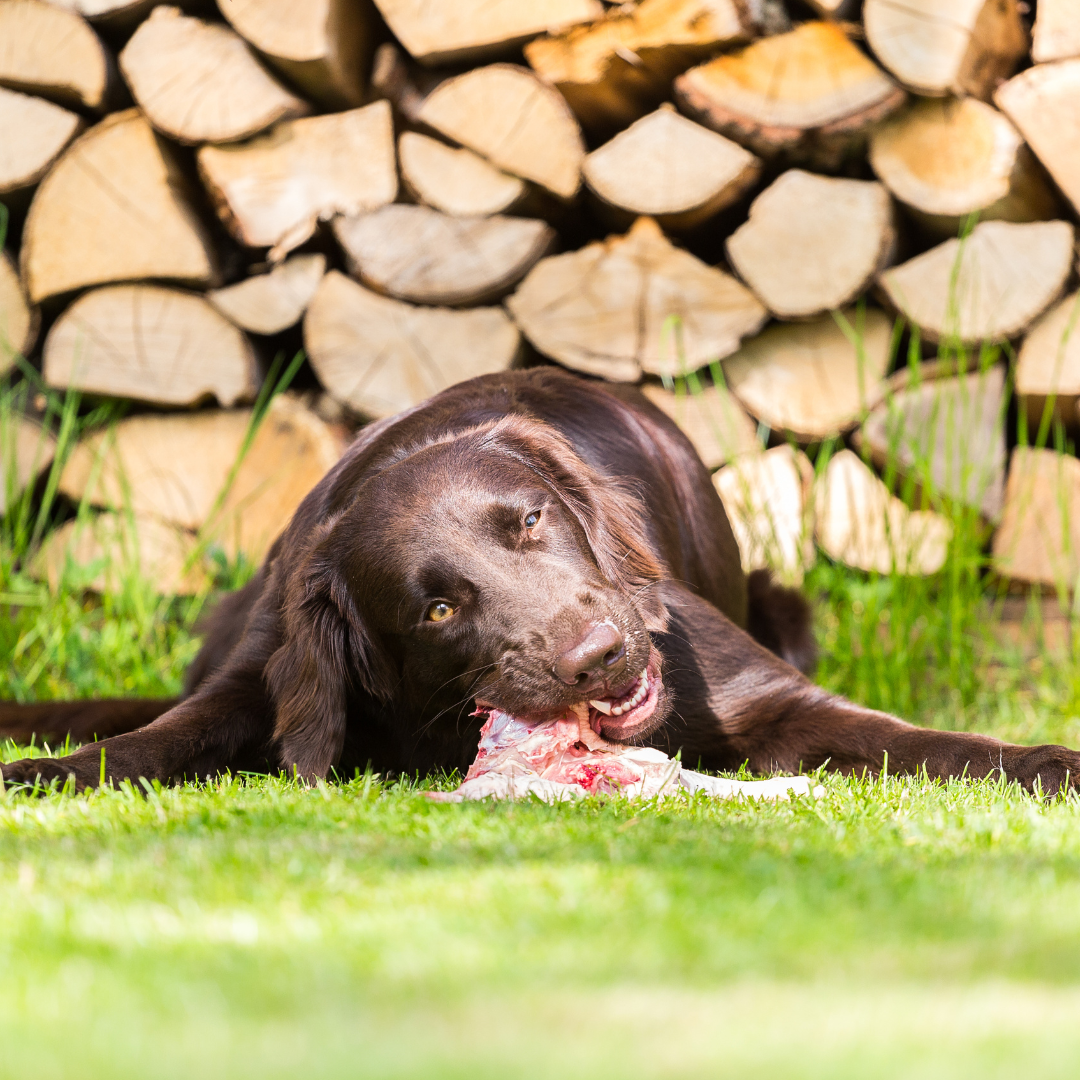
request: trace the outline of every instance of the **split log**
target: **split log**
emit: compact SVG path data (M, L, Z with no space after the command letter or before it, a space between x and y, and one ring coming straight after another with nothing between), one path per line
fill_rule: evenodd
M237 284L209 292L206 299L233 323L244 330L263 335L278 333L296 324L304 313L326 269L325 255L296 255L266 273L257 274Z
M953 530L947 519L932 511L912 511L899 499L891 495L884 483L851 450L842 450L831 458L815 492L815 532L819 546L833 560L867 572L916 576L936 574L944 565Z
M906 87L921 95L969 95L987 99L1000 81L1008 77L1027 51L1027 40L1016 0L864 0L863 17L867 41L880 62Z
M978 509L989 522L998 520L1002 508L1006 454L1004 427L1004 371L999 365L985 372L928 381L898 393L871 411L860 433L866 440L874 463L882 469L893 463L901 473L914 477L921 491Z
M823 177L793 169L784 173L752 202L748 220L727 239L726 248L731 265L774 315L783 319L807 318L851 303L892 259L896 241L891 200L884 186L875 182Z
M1021 73L999 88L995 96L995 102L1017 127L1031 148L1076 210L1080 213L1080 58L1050 64L1038 65Z
M343 447L325 423L289 396L275 397L223 501L218 504L240 452L251 418L250 410L218 410L176 415L145 415L125 419L110 429L92 434L73 449L60 478L60 491L77 501L85 496L92 505L153 517L187 529L199 530L233 557L241 552L258 562L309 491L336 462Z
M1080 0L1039 0L1033 29L1032 58L1037 64L1080 56Z
M427 65L474 63L480 60L509 54L535 36L599 18L604 12L603 5L596 0L531 0L527 4L515 0L457 0L452 4L432 5L423 0L376 0L376 4L391 30L413 58Z
M0 6L0 85L44 97L66 106L104 112L108 108L115 91L115 73L109 54L87 22L76 13L40 0L5 0Z
M27 356L36 340L39 324L39 314L36 308L29 305L15 266L5 252L0 251L0 376L10 369L18 356Z
M9 412L0 416L0 514L4 514L17 500L25 488L50 467L56 452L56 441L42 426L31 419L15 413Z
M848 19L855 16L859 8L860 0L807 0L811 8L821 17L827 19Z
M31 301L36 302L79 288L116 281L150 278L205 285L215 276L212 251L204 229L185 198L186 182L167 149L137 109L112 115L83 134L65 152L39 186L30 207L23 233L22 270Z
M49 2L76 12L85 18L98 30L113 37L126 37L145 19L160 0L49 0ZM181 6L198 7L200 0L181 0Z
M742 567L747 572L763 568L770 568L783 584L796 586L802 583L805 570L813 566L815 559L810 498L814 477L813 467L805 454L784 444L761 454L748 455L719 471L714 477L714 484L720 496L739 547Z
M954 339L967 344L1002 340L1019 335L1059 296L1071 270L1075 232L1069 222L1057 221L1020 224L992 221L978 224L966 240L951 239L903 264L884 271L879 279L891 303L930 340Z
M856 311L849 310L843 314L860 341L860 348L851 341L831 314L802 324L774 325L747 343L723 364L728 386L750 413L772 429L787 432L803 443L814 442L847 431L879 401L884 391L883 381L890 359L892 322L883 312L869 308L861 324Z
M332 109L347 109L363 103L375 29L369 7L359 0L230 0L219 5L221 12L235 30L256 48L263 57L305 95Z
M741 146L679 115L667 102L585 158L582 175L591 190L611 212L617 227L626 227L635 216L652 215L663 228L682 232L701 224L736 201L758 181L762 163Z
M500 299L552 248L557 235L544 221L500 216L457 218L423 206L393 204L369 214L335 219L333 230L345 253L351 273L374 291L410 302L454 307L472 306Z
M676 100L690 116L766 158L781 156L793 162L814 164L822 168L835 168L864 145L866 130L901 106L906 95L848 39L841 28L830 22L808 22L790 32L757 41L739 52L723 55L680 76L675 83Z
M373 293L337 271L330 271L323 279L304 317L305 350L322 384L338 400L364 416L381 417L393 415L464 379L507 369L518 358L520 334L500 308L476 308L462 311L414 306Z
M120 55L120 67L136 101L156 129L182 143L229 142L251 137L279 120L301 116L310 111L308 105L276 82L256 60L244 39L225 26L183 16L178 7L160 6L140 25Z
M645 397L674 421L689 439L706 467L714 469L744 454L755 452L762 449L756 435L756 426L735 398L724 387L708 385L696 392L672 391L652 382L641 387Z
M651 218L642 217L627 234L592 243L580 250L542 259L505 303L527 338L542 353L571 368L615 381L637 381L643 372L671 376L685 375L735 351L744 336L755 333L766 321L767 313L751 292L731 276L674 247Z
M37 184L70 141L81 131L85 123L81 117L46 100L0 88L0 200L10 205L26 194Z
M385 100L365 107L341 113L280 122L269 134L243 144L201 147L197 155L199 170L225 222L240 242L250 247L270 247L270 260L277 260L312 236L320 220L328 220L337 214L358 214L391 203L398 193L391 109Z
M1056 217L1057 201L1031 153L1010 121L995 109L972 97L920 99L883 123L870 136L870 163L877 176L930 234L942 239L958 235L965 216L977 212L980 220L1034 221Z
M502 170L536 183L565 200L573 199L580 187L580 172L585 150L579 126L560 94L523 67L507 64L496 64L473 70L439 84L420 106L419 121L459 144L477 152Z
M1080 403L1080 292L1074 292L1054 305L1031 327L1020 349L1016 372L1016 392L1027 410L1030 423L1038 428L1049 397L1054 397L1054 415L1069 426L1078 422L1077 408Z
M561 92L582 124L595 133L606 134L618 131L657 107L670 93L673 79L692 65L715 53L720 48L748 40L751 29L736 0L642 0L639 4L616 7L600 19L552 37L541 38L525 47L526 58L541 78Z
M519 178L503 172L472 151L464 148L455 148L421 133L406 131L399 137L398 150L401 179L406 189L415 200L447 214L460 217L482 217L510 211L524 201L529 192L527 185Z
M254 352L243 334L199 295L152 285L117 285L90 291L78 298L51 327L43 349L43 374L48 385L96 394L122 396L161 405L187 406L215 397L224 406L252 400L259 386Z

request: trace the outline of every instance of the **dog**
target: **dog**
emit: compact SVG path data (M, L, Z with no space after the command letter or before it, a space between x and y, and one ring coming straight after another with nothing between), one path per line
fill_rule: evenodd
M1047 793L1072 787L1080 771L1080 754L1061 746L1015 746L983 735L927 730L829 694L808 680L815 658L809 606L798 593L779 587L763 572L744 575L735 538L706 468L678 427L633 387L603 384L548 367L485 376L452 387L409 411L364 427L342 459L308 495L250 583L219 603L178 701L63 703L0 707L0 733L20 737L99 739L64 757L17 761L1 766L5 785L74 781L79 789L123 779L174 782L245 770L279 772L313 781L370 767L386 774L465 769L476 752L481 717L491 707L539 723L587 701L592 728L609 740L651 745L708 770L796 771L827 767L849 773L922 772L933 778L997 774Z

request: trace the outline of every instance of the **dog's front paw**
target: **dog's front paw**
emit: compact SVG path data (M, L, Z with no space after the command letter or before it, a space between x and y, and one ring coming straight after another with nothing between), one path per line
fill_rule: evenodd
M1040 746L1016 748L1003 759L1004 770L1009 779L1018 781L1027 791L1041 789L1043 795L1052 795L1065 791L1080 789L1080 753L1059 745L1044 745Z
M87 786L88 781L81 781L76 768L66 759L39 758L37 759L24 759L0 765L0 774L5 788L9 790L22 788L44 793L52 787L61 789L73 776L77 790Z

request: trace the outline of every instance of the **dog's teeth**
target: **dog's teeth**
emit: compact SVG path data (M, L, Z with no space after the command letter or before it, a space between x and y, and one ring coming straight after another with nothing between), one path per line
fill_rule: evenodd
M606 715L611 715L613 710L611 706L607 702L599 700L590 700L589 704L600 712Z
M624 706L616 706L611 709L611 715L622 715L624 711Z

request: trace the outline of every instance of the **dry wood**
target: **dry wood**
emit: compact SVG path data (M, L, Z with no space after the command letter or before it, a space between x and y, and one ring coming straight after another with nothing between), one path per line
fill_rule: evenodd
M1032 57L1036 63L1041 63L1080 56L1080 0L1039 0L1033 32Z
M480 217L505 212L517 207L528 196L528 187L521 179L503 172L472 151L465 148L455 148L421 133L406 131L399 137L398 148L401 179L406 189L416 200L444 213L462 217Z
M1066 424L1073 425L1078 421L1077 408L1080 403L1080 292L1074 292L1054 305L1031 327L1020 349L1016 372L1016 392L1026 407L1031 423L1038 427L1049 397L1054 397L1054 414Z
M368 106L341 113L280 122L270 133L244 144L202 147L197 154L199 169L226 223L238 239L249 247L271 247L270 258L276 260L312 236L320 220L328 220L337 214L358 214L391 203L398 193L391 109L387 101L378 101Z
M884 391L883 380L888 365L892 327L891 320L880 310L868 309L861 326L856 312L849 310L842 315L862 346L857 348L831 314L807 323L771 326L723 363L729 387L750 413L774 429L788 432L804 443L824 439L850 429L867 410L877 403Z
M663 228L680 231L696 227L736 201L759 179L761 162L741 146L679 115L667 102L586 157L583 167L584 180L600 200L624 219L620 223L624 228L633 216L652 215Z
M641 388L645 396L679 425L690 440L707 468L714 469L743 454L754 452L760 449L755 425L732 394L722 387L710 385L689 393L682 388L672 391L654 383L648 383Z
M209 292L206 297L212 305L240 328L258 334L274 334L293 326L300 320L326 269L325 255L296 255L266 273L254 275L237 284Z
M28 355L36 339L39 323L38 310L28 304L23 288L14 264L5 252L0 251L0 376L15 364L16 357Z
M541 220L500 216L457 218L423 206L395 204L364 215L336 219L334 233L345 252L351 273L377 292L416 303L449 306L469 306L496 300L504 296L553 245L556 237L553 229Z
M250 42L270 63L307 96L330 108L348 108L362 104L375 31L369 6L361 0L229 0L219 5L222 13L236 31Z
M1080 58L1050 64L1038 65L1021 73L999 88L994 100L1016 125L1029 145L1076 210L1080 213Z
M949 521L933 511L912 511L890 493L884 483L851 450L842 450L831 458L815 493L815 532L819 546L830 558L858 569L886 574L929 575L940 571L945 561L952 533Z
M225 26L183 16L177 7L160 6L140 25L120 55L120 67L136 101L157 129L183 143L228 142L251 137L279 120L305 115L309 106L275 81L255 58L245 40Z
M644 0L639 4L611 9L604 18L527 45L524 55L543 80L560 89L584 127L606 134L623 128L656 107L670 92L673 79L693 64L714 53L718 48L747 40L750 27L735 0Z
M617 381L636 381L643 372L671 376L687 374L737 350L741 339L761 328L768 314L748 289L727 274L674 247L651 218L640 217L628 234L595 242L579 250L541 260L506 303L527 338L542 353L573 369Z
M493 64L442 82L424 101L418 113L420 122L488 159L499 168L543 187L564 200L572 198L580 188L580 171L585 149L578 123L560 95L525 68L508 64Z
M597 0L508 0L456 0L452 3L433 5L423 0L376 0L376 4L393 33L415 59L425 64L471 63L498 55L506 55L536 35L599 18L605 10Z
M100 111L107 109L114 90L115 78L112 62L106 50L90 26L78 14L39 0L4 0L0 5L0 85L45 97L64 105Z
M32 302L90 285L144 278L168 279L206 285L215 275L212 253L202 225L185 198L185 183L169 152L139 111L130 110L112 115L79 137L65 152L37 189L25 224L21 257L23 275Z
M112 36L125 37L142 21L161 0L49 0L49 2L76 12L93 24L97 29ZM200 0L179 0L180 6L196 8L200 6Z
M304 340L308 356L322 384L337 399L359 413L377 418L392 415L459 381L509 368L519 354L520 334L500 308L478 308L462 311L418 307L377 295L336 271L330 271L323 279L304 317Z
M999 573L1016 581L1059 588L1068 593L1075 591L1080 570L1080 460L1048 450L1017 446L1012 452L1001 525L993 537L992 552L995 567Z
M49 385L97 394L123 396L162 405L192 405L214 396L223 406L254 398L258 384L254 352L243 334L201 296L159 286L143 285L116 285L86 292L52 326L44 345L42 370Z
M723 55L682 75L675 81L676 99L684 110L707 126L764 156L777 156L834 167L863 144L866 129L902 105L906 95L831 22L808 22L787 33L763 39L738 52Z
M887 190L880 183L824 177L793 169L784 173L751 204L748 221L730 236L725 247L733 267L776 317L788 319L806 318L851 303L892 258L896 240L891 201Z
M784 584L800 585L805 571L815 562L810 498L814 475L813 467L805 454L784 444L761 454L744 456L715 475L714 482L738 542L743 570L748 571L769 567Z
M1004 429L1004 370L999 366L982 373L932 380L897 393L872 411L860 431L869 447L873 461L881 469L892 463L903 473L914 477L921 491L977 508L988 521L997 521L1002 507L1006 453Z
M877 58L902 84L917 93L927 95L968 94L987 99L1001 79L1007 78L1027 51L1027 41L1016 0L864 0L863 17L867 39Z
M37 184L70 141L82 130L85 122L79 116L44 99L0 88L0 198L10 205L14 198L24 195Z
M1058 221L1021 224L995 221L979 223L964 243L955 238L881 274L881 283L891 303L919 328L925 338L934 341L949 338L971 344L1014 337L1023 332L1059 295L1069 275L1073 256L1074 230L1068 222Z
M0 417L0 514L4 514L26 487L50 466L55 455L56 443L52 436L39 424L30 418L9 411Z
M1055 216L1057 201L1036 162L1013 125L1005 116L976 98L921 98L886 121L870 135L870 162L877 176L930 233L940 238L958 235L964 216L978 212L980 220L1035 221Z
M807 0L811 8L824 19L846 19L856 15L859 7L859 0Z
M77 501L85 496L94 505L150 516L189 529L199 529L233 556L240 552L258 562L278 533L286 526L299 503L339 457L343 446L326 424L289 395L275 397L223 501L219 502L238 457L251 419L251 410L216 410L176 415L144 415L123 420L113 429L92 434L73 450L60 479L60 490Z

